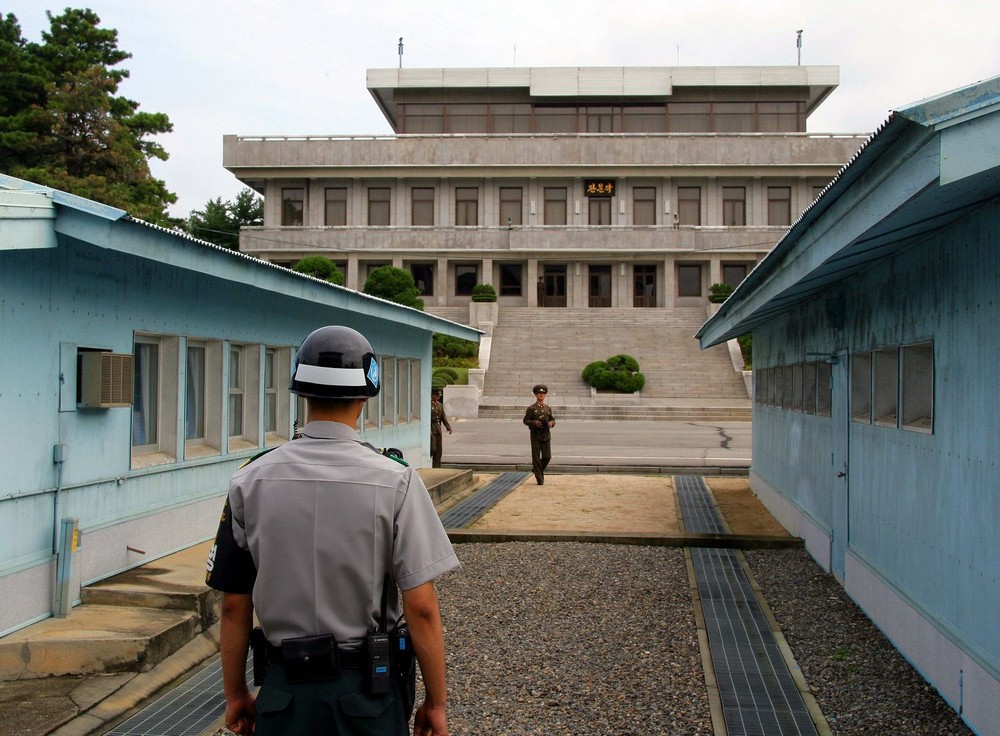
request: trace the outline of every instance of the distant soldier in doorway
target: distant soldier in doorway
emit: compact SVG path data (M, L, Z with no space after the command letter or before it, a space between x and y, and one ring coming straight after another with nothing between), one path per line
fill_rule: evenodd
M442 401L442 390L436 387L432 390L431 409L431 449L432 467L437 468L441 467L441 462L443 449L442 436L442 424L450 435L453 431L448 421Z

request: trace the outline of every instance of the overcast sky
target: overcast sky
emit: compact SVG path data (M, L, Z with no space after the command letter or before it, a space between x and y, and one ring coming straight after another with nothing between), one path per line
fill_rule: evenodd
M91 8L101 17L101 26L119 31L119 48L133 55L121 65L132 73L119 92L140 103L142 111L167 113L175 129L159 139L171 156L167 163L154 163L154 172L179 198L171 213L182 217L216 197L232 199L242 187L222 166L222 135L372 134L392 132L367 91L365 69L399 66L398 37L404 37L403 67L796 65L796 30L803 29L802 64L840 66L840 86L808 120L810 132L873 132L895 107L1000 74L1000 4L994 0L799 0L696 0L686 3L657 0L359 0L92 0L74 5L71 0L7 0L0 3L0 12L17 16L26 39L40 41L40 32L48 27L45 9L58 13L68 5Z

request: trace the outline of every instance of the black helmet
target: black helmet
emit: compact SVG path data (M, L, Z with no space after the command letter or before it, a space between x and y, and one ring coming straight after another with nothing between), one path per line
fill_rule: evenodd
M297 353L289 388L292 393L305 397L341 399L369 398L378 395L380 388L379 366L371 346L364 336L352 329L344 326L327 326L313 331L302 342Z

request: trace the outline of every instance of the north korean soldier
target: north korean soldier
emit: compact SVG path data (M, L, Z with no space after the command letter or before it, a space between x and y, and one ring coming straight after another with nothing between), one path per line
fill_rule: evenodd
M535 396L536 402L527 408L523 422L529 428L531 447L532 469L538 485L544 485L544 471L551 459L551 434L550 429L554 426L555 422L551 409L545 402L548 391L547 385L539 384L533 387L532 392Z
M384 734L404 736L413 705L415 678L412 653L420 667L427 696L414 715L414 734L447 735L444 638L434 579L459 564L418 473L360 440L355 430L364 402L380 392L379 366L368 340L352 329L332 325L309 334L299 348L289 389L307 400L308 420L300 437L252 460L233 476L215 544L208 559L208 584L222 591L221 651L227 727L236 733L262 736ZM253 641L255 683L262 684L255 698L245 679L248 648ZM253 630L254 612L261 626Z
M431 455L433 468L440 468L443 450L442 436L442 425L447 429L448 433L452 434L452 429L448 421L442 399L442 389L436 388L432 390L431 411L430 419L431 423Z

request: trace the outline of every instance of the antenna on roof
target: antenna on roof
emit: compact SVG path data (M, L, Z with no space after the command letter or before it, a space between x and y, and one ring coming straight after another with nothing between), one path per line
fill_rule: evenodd
M399 63L399 68L402 69L402 60L404 48L403 39L402 37L399 37L398 47Z
M798 65L801 65L801 60L802 38L803 30L796 30L797 36L797 40L796 42L798 58Z

